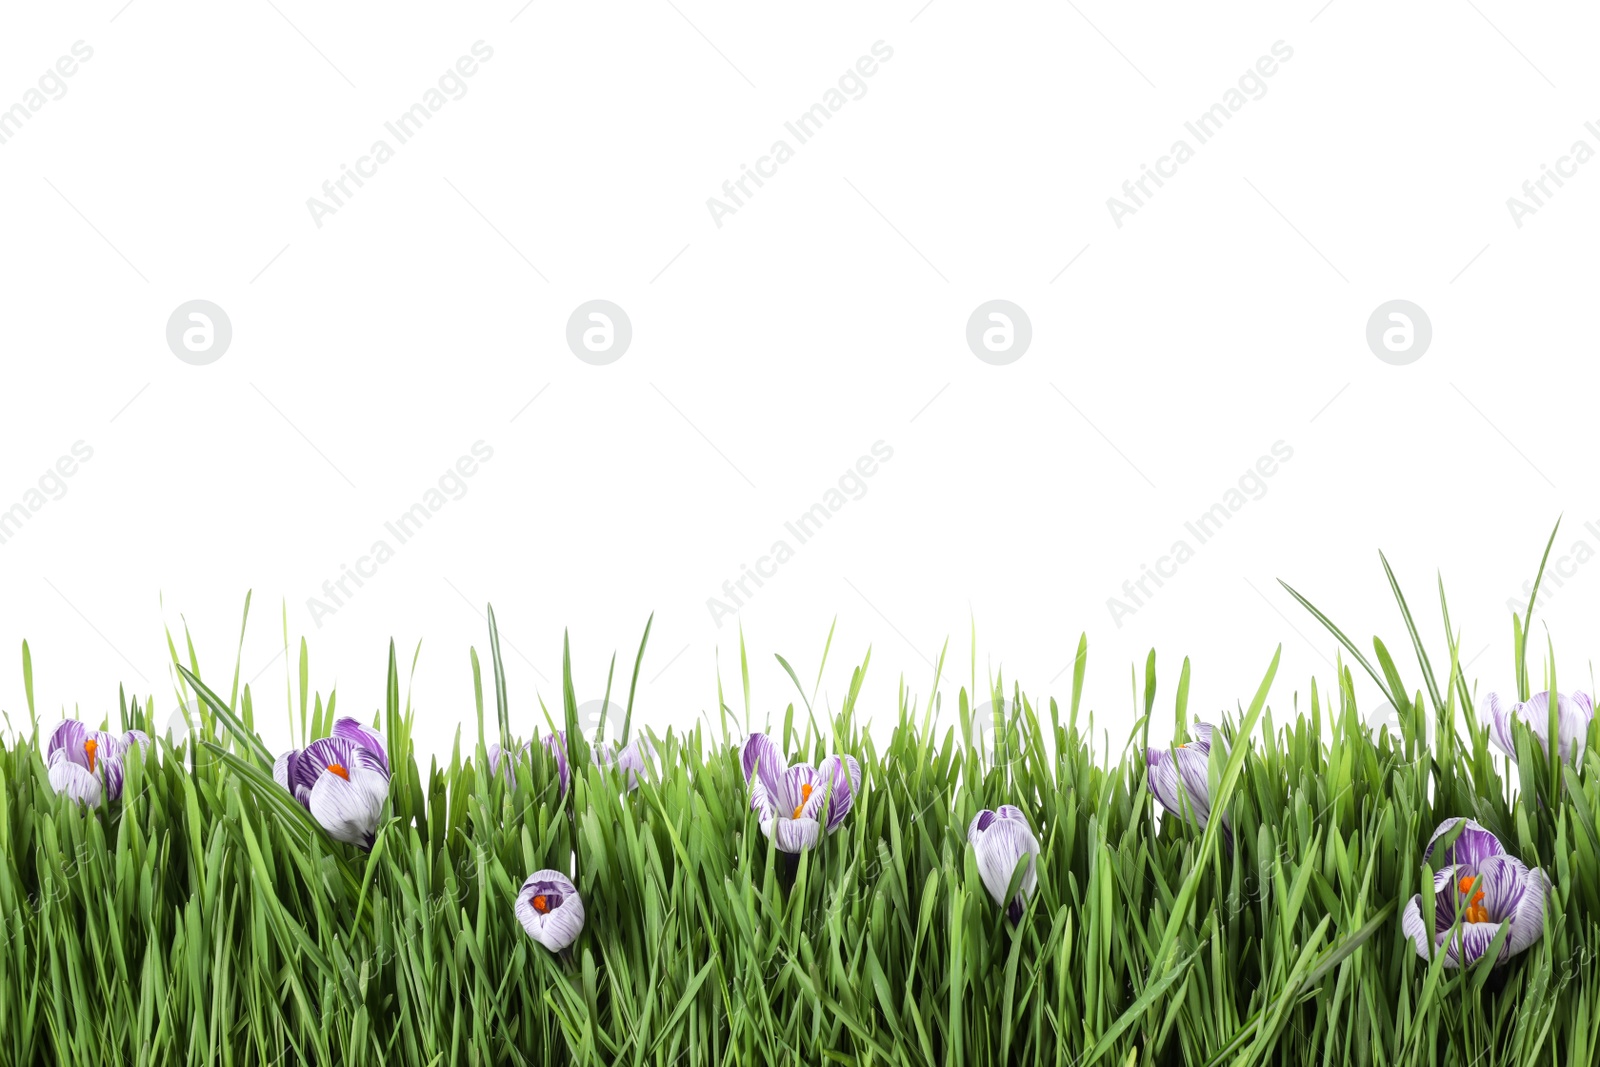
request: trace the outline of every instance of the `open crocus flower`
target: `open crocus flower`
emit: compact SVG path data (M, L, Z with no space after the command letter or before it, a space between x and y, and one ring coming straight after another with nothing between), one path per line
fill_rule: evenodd
M1511 723L1515 719L1520 719L1529 727L1543 750L1548 751L1549 707L1549 692L1540 692L1524 702L1511 703L1495 693L1488 694L1485 703L1489 718L1491 740L1504 752L1514 760L1517 756ZM1592 696L1581 691L1574 691L1571 696L1557 692L1558 748L1564 754L1574 759L1585 745L1590 723L1594 716Z
M150 744L149 736L141 731L133 730L119 736L103 731L90 731L80 720L64 720L52 733L46 747L46 762L50 784L55 792L92 805L98 805L104 795L108 800L117 800L122 793L124 774L122 765L124 756L132 745L138 744L143 752Z
M315 741L302 750L290 750L278 758L274 766L274 779L307 808L333 839L370 849L389 787L389 765L381 735L351 719L341 718L335 722L332 736Z
M1020 920L1023 909L1037 886L1037 859L1041 848L1023 812L1015 806L1003 805L996 810L981 810L969 825L968 836L983 883L996 904L1006 908L1008 918L1014 923ZM1026 863L1026 869L1016 894L1009 903L1003 899L1019 863Z
M1209 754L1215 736L1220 744L1221 738L1210 724L1200 723L1193 728L1194 738L1173 750L1152 748L1147 749L1147 782L1151 791L1168 812L1182 818L1185 800L1190 813L1202 831L1209 821L1211 806L1208 777ZM1224 829L1231 843L1231 833L1224 819Z
M656 755L653 746L647 737L642 734L619 751L612 742L604 742L594 745L591 752L593 764L602 768L613 769L624 776L628 791L636 789L640 780L655 761Z
M1549 879L1542 870L1529 868L1505 851L1496 837L1474 821L1455 817L1441 824L1430 841L1424 858L1431 855L1438 839L1464 822L1461 833L1447 851L1448 863L1436 872L1433 885L1435 918L1431 939L1425 929L1420 893L1412 898L1403 913L1401 927L1423 959L1430 959L1435 952L1444 951L1446 967L1454 968L1475 962L1485 954L1504 925L1509 924L1510 930L1494 965L1499 966L1537 941L1543 932L1545 898L1551 890Z
M860 790L861 770L855 757L830 755L816 768L803 763L788 768L784 755L766 734L752 733L741 754L742 768L750 789L752 809L758 812L761 830L784 853L798 853L816 846L825 828L827 833L835 832L853 806L853 796Z
M530 937L552 952L558 953L570 946L580 935L585 921L584 906L573 882L565 875L555 869L544 869L530 875L519 892L515 906L517 917Z

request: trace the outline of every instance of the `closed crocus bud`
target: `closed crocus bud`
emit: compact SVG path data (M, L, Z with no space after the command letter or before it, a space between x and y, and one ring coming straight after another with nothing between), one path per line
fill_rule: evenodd
M996 905L1006 908L1008 918L1013 922L1019 921L1023 911L1037 884L1037 862L1040 846L1023 812L1015 806L1002 805L997 810L981 810L969 824L968 836L982 881ZM1019 864L1027 865L1015 895L1008 903L1004 898Z
M1209 724L1202 723L1195 726L1193 739L1171 750L1151 748L1146 750L1148 787L1167 812L1182 819L1187 814L1202 831L1209 821L1212 807L1208 777L1208 767L1212 743L1222 744L1222 735ZM1225 817L1223 823L1224 837L1231 847L1232 837L1231 830Z
M553 869L544 869L530 875L519 892L515 906L516 915L530 937L552 952L559 953L571 946L582 932L585 920L584 906L574 884L565 874Z
M498 742L489 744L487 751L487 758L490 775L503 774L508 784L515 784L515 765L517 761L526 758L530 746L525 744L513 749L504 749Z
M386 757L346 737L334 736L315 741L302 750L292 750L279 757L274 766L274 779L307 808L333 839L370 849L388 792L389 775Z
M647 737L641 735L618 751L612 742L603 742L591 747L592 762L601 768L613 769L624 776L628 791L636 789L642 776L652 771L656 760L654 747Z
M1517 755L1511 722L1518 719L1526 724L1536 739L1541 750L1549 751L1549 705L1550 695L1548 691L1533 695L1528 701L1513 703L1500 697L1497 693L1489 693L1484 702L1490 729L1490 736L1495 745L1515 761ZM1556 693L1557 711L1558 749L1566 759L1577 759L1586 741L1590 723L1595 715L1591 695L1580 691L1569 694Z

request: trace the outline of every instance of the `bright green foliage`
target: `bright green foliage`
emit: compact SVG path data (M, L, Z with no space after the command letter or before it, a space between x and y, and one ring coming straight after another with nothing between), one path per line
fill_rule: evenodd
M529 702L506 693L494 636L491 672L479 668L475 736L442 764L417 767L410 735L415 721L391 650L387 706L378 713L394 769L387 822L370 854L334 842L274 783L248 685L224 699L172 645L183 698L199 697L198 745L158 745L129 768L124 798L87 811L49 789L24 648L30 728L0 759L0 1064L886 1064L1443 1064L1475 1066L1600 1063L1600 747L1593 732L1580 764L1525 746L1519 772L1490 752L1452 642L1442 685L1417 643L1424 689L1411 691L1381 642L1375 667L1346 642L1401 714L1403 738L1370 730L1357 710L1351 672L1341 668L1332 688L1285 693L1274 656L1251 700L1218 720L1234 743L1211 750L1214 805L1230 814L1232 846L1215 818L1204 833L1158 813L1144 786L1144 744L1190 728L1187 661L1161 701L1154 653L1133 685L1139 722L1125 746L1107 753L1080 701L1087 654L1081 643L1068 704L1036 704L1001 680L985 688L996 722L973 723L971 684L947 702L901 690L897 707L870 712L857 706L866 660L836 704L797 687L800 708L720 708L689 732L659 739L663 774L631 793L588 760L588 738L569 737L574 789L565 799L543 745L510 782L481 772L496 722L527 721ZM1473 816L1556 885L1545 938L1505 966L1449 971L1419 958L1399 930L1399 912L1427 876L1422 847L1442 819ZM769 729L794 759L851 752L863 766L864 786L842 828L791 867L756 826L736 752L748 728ZM1004 802L1025 810L1042 846L1037 893L1014 928L986 893L965 840L974 813ZM575 869L588 925L564 959L525 936L511 907L523 877L537 868ZM290 731L302 741L328 732L337 700L310 692L305 646L288 697ZM149 701L124 701L113 724L163 734ZM576 722L569 665L560 708L535 714L557 726ZM495 703L485 727L485 673Z

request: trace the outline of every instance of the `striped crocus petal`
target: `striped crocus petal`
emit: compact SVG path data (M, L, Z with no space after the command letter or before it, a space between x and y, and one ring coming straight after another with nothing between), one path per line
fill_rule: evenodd
M827 809L826 830L832 834L841 824L852 808L855 796L861 789L861 771L859 763L854 757L833 755L826 758L818 769L818 780L817 787L827 792Z
M340 717L335 720L331 732L331 736L342 738L353 742L367 749L378 757L386 774L390 773L386 742L384 736L376 730L351 717Z
M66 718L52 732L46 746L46 756L47 762L58 750L82 754L84 741L88 735L87 727L79 720Z
M1490 692L1484 699L1482 706L1483 717L1488 720L1491 740L1500 750L1514 759L1516 754L1511 724L1513 704L1495 692Z
M968 837L985 888L998 906L1006 907L1013 920L1020 919L1022 909L1035 890L1037 883L1037 858L1041 849L1023 811L1013 805L1002 805L997 810L981 810L969 824ZM1027 865L1016 896L1008 902L1004 898L1019 862Z
M786 853L797 854L815 847L822 835L822 824L813 818L777 818L762 823L763 832L769 836L779 850Z
M564 731L558 731L553 734L544 736L542 740L543 745L555 758L557 765L560 788L560 794L564 796L568 789L570 777L570 769L568 764L566 735Z
M766 734L752 733L747 740L741 752L741 768L747 783L754 783L757 779L758 769L764 766L768 769L781 773L787 764L785 758L774 742Z
M575 886L567 876L553 868L533 872L524 883L516 899L515 912L523 927L531 938L552 952L561 952L575 942L582 930L585 919L584 906Z
M102 777L99 773L91 772L82 764L71 759L66 749L57 749L50 753L48 761L48 779L53 790L59 795L66 795L79 802L98 806L102 796Z
M297 749L290 749L279 756L274 763L274 780L303 805L307 803L309 796L309 786L299 785L301 777L297 768L302 752Z
M1459 826L1462 828L1459 835L1445 850L1443 858L1447 864L1477 870L1488 857L1504 854L1505 850L1495 835L1473 820L1458 817L1449 819L1440 824L1430 839L1424 853L1425 860L1431 857L1440 839Z
M1147 749L1147 783L1152 792L1168 812L1182 816L1186 802L1191 816L1203 830L1209 819L1210 805L1208 774L1209 754L1191 746L1173 750Z
M313 742L304 749L285 753L274 764L274 778L307 808L333 839L365 847L371 846L389 788L389 774L379 756L364 746L340 737L328 737Z

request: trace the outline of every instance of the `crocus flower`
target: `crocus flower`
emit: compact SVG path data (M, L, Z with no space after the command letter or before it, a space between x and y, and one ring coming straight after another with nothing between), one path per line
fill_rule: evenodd
M983 883L996 904L1005 908L1012 922L1019 921L1028 898L1033 894L1037 884L1037 862L1040 846L1023 812L1013 805L1002 805L996 810L981 810L969 824L968 836ZM1009 903L1003 899L1019 863L1026 863L1026 869L1016 894Z
M1548 751L1549 692L1540 692L1526 701L1513 704L1494 693L1489 693L1485 701L1493 743L1514 760L1516 753L1511 721L1518 718L1527 725L1543 750ZM1591 695L1575 690L1571 696L1557 692L1558 747L1561 752L1575 758L1585 745L1590 722L1595 715Z
M1211 809L1208 775L1209 755L1214 736L1221 743L1221 739L1210 724L1200 723L1194 729L1194 739L1179 745L1174 750L1151 748L1146 750L1147 766L1147 782L1151 791L1168 812L1182 817L1185 800L1191 815L1203 831L1208 821ZM1224 819L1224 828L1231 842L1231 833Z
M46 748L46 762L50 784L55 792L92 805L99 805L103 795L110 800L117 800L122 793L124 776L123 759L131 745L138 744L143 752L151 744L148 735L141 731L131 730L120 736L105 731L90 731L80 720L65 720L53 731Z
M656 754L653 746L648 738L642 734L619 751L613 742L601 742L592 747L591 754L593 763L601 768L613 769L624 776L628 791L635 789L649 766L655 762Z
M1447 851L1448 863L1436 872L1433 883L1435 918L1431 939L1424 925L1420 894L1412 897L1402 916L1402 929L1413 942L1419 956L1426 959L1442 949L1446 967L1454 968L1477 961L1487 951L1504 925L1511 927L1495 965L1503 965L1512 956L1530 947L1542 935L1545 898L1550 891L1550 881L1541 869L1529 869L1520 860L1506 853L1496 837L1473 820L1454 818L1442 823L1431 838L1424 858L1431 855L1438 839L1461 823L1465 827Z
M514 782L514 770L515 762L529 757L531 745L525 742L516 748L514 754L497 743L492 743L488 749L488 761L491 775L504 772L508 782ZM570 775L566 752L566 736L563 730L542 738L543 746L550 751L557 763L560 795L564 795L568 787ZM504 758L509 754L511 759Z
M828 834L837 830L852 807L854 794L860 790L861 774L859 763L852 756L829 755L818 768L802 763L788 768L784 755L768 736L753 732L741 752L741 766L750 789L752 809L758 812L761 830L782 852L797 853L815 847L825 829Z
M552 952L558 953L567 948L579 937L585 921L584 906L575 886L567 876L554 869L544 869L530 875L519 892L515 906L517 917L530 937Z
M274 779L307 808L333 839L370 849L389 787L390 771L382 736L352 719L340 718L334 724L332 735L313 742L303 750L290 750L279 757L274 766Z

